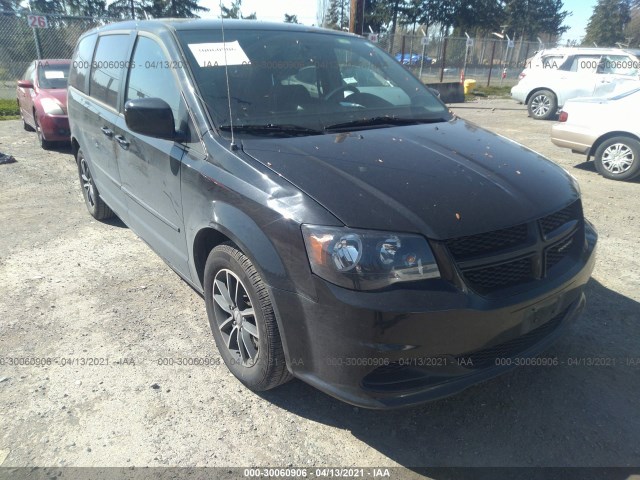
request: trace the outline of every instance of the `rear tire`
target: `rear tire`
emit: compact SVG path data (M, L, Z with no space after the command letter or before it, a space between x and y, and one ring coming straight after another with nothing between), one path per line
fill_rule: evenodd
M554 93L549 90L543 89L532 94L527 103L528 112L531 117L538 120L549 120L555 116L558 108L557 98Z
M640 142L633 138L625 136L618 136L608 139L600 145L596 151L594 160L596 169L600 174L606 178L614 180L629 180L640 175Z
M220 354L228 368L240 382L253 391L264 391L277 387L293 378L287 368L279 331L268 291L259 274L249 259L231 243L216 246L210 253L205 266L204 283L206 308L211 329Z
M100 197L98 190L95 184L87 161L81 148L77 150L76 157L80 182L82 189L86 207L90 214L97 220L103 220L108 219L114 216L113 212Z

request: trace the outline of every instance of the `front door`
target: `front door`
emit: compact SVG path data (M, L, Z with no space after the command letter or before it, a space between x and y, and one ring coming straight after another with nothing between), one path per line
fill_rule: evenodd
M178 272L188 273L188 259L183 221L180 183L181 161L186 148L178 142L155 138L131 132L126 126L122 116L113 135L118 149L119 168L123 194L127 197L129 226ZM153 38L140 35L136 41L126 84L124 88L124 101L142 98L162 98L172 107L176 130L180 129L187 112L173 71L165 66L171 65L161 45Z

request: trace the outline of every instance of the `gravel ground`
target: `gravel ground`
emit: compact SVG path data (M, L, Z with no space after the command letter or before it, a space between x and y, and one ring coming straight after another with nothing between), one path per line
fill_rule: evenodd
M452 107L457 114L545 154L576 176L581 183L585 213L600 231L597 267L588 288L588 308L579 321L544 355L559 357L558 367L525 367L447 399L406 410L384 412L361 410L339 402L297 380L264 394L251 393L230 375L218 356L207 324L203 300L117 219L109 223L93 222L83 203L73 158L67 150L45 151L38 148L35 134L24 132L19 121L0 122L0 152L14 156L18 162L0 166L0 357L0 466L399 466L637 466L640 458L640 349L640 262L638 253L640 184L615 182L600 177L582 157L556 147L548 140L551 123L530 120L524 108L509 100L484 100ZM159 359L208 358L209 366L159 365ZM10 359L59 359L50 365L9 365ZM570 365L574 359L593 360L604 365ZM85 358L96 358L98 365L86 365Z

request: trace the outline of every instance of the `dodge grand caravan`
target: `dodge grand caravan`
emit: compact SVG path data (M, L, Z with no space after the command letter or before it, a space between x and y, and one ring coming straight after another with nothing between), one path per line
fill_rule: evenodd
M535 357L574 321L585 305L584 287L594 266L596 231L583 216L579 187L573 177L548 160L522 146L456 117L406 69L367 40L348 34L303 26L239 21L159 20L113 24L85 33L77 44L70 74L68 104L73 147L86 206L97 220L117 215L205 299L208 320L219 351L229 370L251 390L267 390L295 377L353 405L376 408L410 405L453 394L514 367L514 359ZM368 70L378 80L376 86L358 83Z

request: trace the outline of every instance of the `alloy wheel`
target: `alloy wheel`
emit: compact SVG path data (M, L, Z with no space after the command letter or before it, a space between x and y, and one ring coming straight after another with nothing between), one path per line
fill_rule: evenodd
M635 159L633 151L629 146L622 143L615 143L606 148L602 155L602 164L604 168L613 174L619 175L630 169Z
M536 117L542 117L546 115L549 111L551 107L551 100L545 95L538 95L532 99L531 104L531 108L533 112Z
M82 186L85 192L88 203L93 207L95 206L95 193L94 186L90 171L87 163L85 159L81 157L80 164L81 172Z
M215 276L213 284L213 295L215 318L226 347L238 363L246 367L251 367L256 363L259 353L259 334L256 317L253 305L245 287L239 277L230 270L226 269L220 269Z

